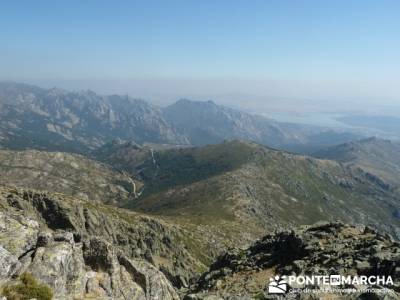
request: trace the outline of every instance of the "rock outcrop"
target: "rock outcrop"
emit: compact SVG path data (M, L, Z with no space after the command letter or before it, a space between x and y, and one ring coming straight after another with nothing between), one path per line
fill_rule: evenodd
M254 299L275 299L273 295L268 295L267 290L268 280L276 275L294 275L298 276L307 275L326 275L339 274L345 276L391 276L395 285L386 286L392 293L382 296L368 293L369 298L362 298L361 286L353 286L361 292L348 295L337 295L321 294L319 298L313 298L309 295L286 295L295 299L400 299L400 244L387 235L381 235L370 227L345 225L340 223L322 223L309 227L304 227L300 230L294 231L285 231L265 236L245 250L233 249L219 257L211 266L208 272L204 273L192 293L187 295L185 299ZM384 288L385 286L378 286L377 288ZM319 289L315 285L313 289Z
M3 281L12 282L16 276L26 273L31 274L41 282L47 284L53 291L56 299L84 299L88 298L101 299L178 299L176 292L164 275L153 266L144 261L129 259L105 240L98 238L93 238L86 240L80 240L71 233L44 232L38 232L38 239L29 251L17 258L17 253L12 253L2 248L0 259L2 266L6 272L1 274Z
M379 233L370 227L345 225L341 223L321 223L289 231L281 231L264 236L246 249L232 249L218 257L206 272L198 276L205 266L195 254L199 253L198 244L190 239L191 235L178 226L140 214L59 194L45 193L12 188L0 187L0 295L3 287L9 290L20 283L25 274L32 276L39 285L49 287L55 299L176 299L182 296L187 299L274 299L275 295L267 295L267 285L270 279L277 275L366 275L392 276L395 284L390 286L375 286L380 289L387 288L392 291L383 298L378 294L368 294L368 298L363 297L362 286L349 286L357 291L351 295L328 294L317 299L398 299L400 295L400 244L388 235ZM314 299L308 294L290 294L287 298L300 299ZM320 285L311 287L319 290Z
M199 269L205 268L192 257L180 240L181 233L179 228L151 218L112 207L92 204L88 202L60 194L51 194L7 188L0 188L0 287L17 282L19 276L25 273L31 274L38 282L47 284L52 290L56 299L179 299L175 289L186 285Z

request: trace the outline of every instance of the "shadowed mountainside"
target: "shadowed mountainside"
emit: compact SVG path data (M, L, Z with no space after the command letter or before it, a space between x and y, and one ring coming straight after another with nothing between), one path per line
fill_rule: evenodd
M212 101L192 101L183 99L163 109L164 116L170 123L187 137L191 144L196 145L203 145L220 143L227 139L237 139L251 141L279 149L283 149L295 152L308 153L316 149L357 139L358 135L353 133L337 129L333 130L328 128L297 124L278 122L259 115L254 115L219 105L216 104Z
M144 101L125 96L112 95L108 96L101 96L91 91L69 92L55 88L48 90L23 84L11 83L0 83L0 141L3 146L12 149L18 149L33 148L46 150L69 151L83 153L102 145L111 140L118 138L135 141L139 143L148 142L180 144L187 143L186 139L167 123L163 117L160 109Z

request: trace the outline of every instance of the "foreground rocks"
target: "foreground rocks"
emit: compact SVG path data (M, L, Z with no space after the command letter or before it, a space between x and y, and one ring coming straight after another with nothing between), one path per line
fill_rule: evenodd
M400 299L400 244L392 240L390 236L380 234L371 228L362 226L357 227L335 223L327 223L308 227L304 227L300 230L281 232L263 237L245 250L234 249L221 256L211 265L210 270L201 277L196 287L187 295L186 299L271 299L275 297L268 294L266 289L270 278L276 275L329 275L333 274L348 275L379 275L392 276L395 285L387 287L398 293L384 296L369 294L363 296L361 292L349 295L331 295L321 294L318 298L304 295L291 296L287 295L286 298L310 299Z
M24 273L29 273L50 287L54 293L56 299L83 299L87 298L102 299L179 299L176 293L164 275L147 262L129 259L107 242L98 238L94 238L83 241L78 240L68 233L46 233L46 244L38 240L32 249L19 258L3 248L0 260L8 272L2 276L3 281L8 281L8 285L18 276Z
M383 235L366 226L352 226L339 223L323 223L290 231L282 231L264 236L246 249L232 249L218 257L206 272L198 276L205 267L196 257L199 253L198 245L181 227L136 213L59 194L45 193L12 188L0 187L0 293L19 284L26 274L34 278L38 285L49 287L54 299L187 299L191 300L208 299L276 299L275 295L268 295L266 288L270 279L276 275L391 275L395 286L385 286L394 292L385 296L370 294L364 296L360 290L364 286L353 286L360 291L350 295L334 294L324 294L309 297L305 294L287 295L287 299L400 299L400 244L387 235ZM320 285L311 287L319 290Z
M143 216L104 206L89 206L87 202L57 194L46 194L15 189L0 188L0 288L14 284L22 274L31 274L39 283L48 285L54 293L54 299L179 299L175 289L187 283L200 266L179 241L180 232L178 228Z

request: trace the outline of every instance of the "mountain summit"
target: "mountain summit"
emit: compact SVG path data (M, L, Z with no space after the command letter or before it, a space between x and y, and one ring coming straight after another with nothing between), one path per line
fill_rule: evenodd
M91 91L69 92L57 89L47 90L23 84L9 84L1 83L0 88L0 134L1 144L6 147L15 149L26 148L33 148L49 150L69 150L82 153L100 146L109 141L117 138L135 141L139 143L145 142L168 143L178 144L187 143L186 139L166 122L160 109L144 101L126 96L111 95L107 96L100 96Z

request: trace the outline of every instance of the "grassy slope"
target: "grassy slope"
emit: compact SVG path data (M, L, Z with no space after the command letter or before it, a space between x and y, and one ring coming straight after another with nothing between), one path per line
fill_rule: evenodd
M240 233L240 226L245 226L250 233L258 234L261 228L272 229L278 226L309 224L323 220L339 220L356 223L375 223L387 229L400 222L391 215L399 203L398 195L382 188L368 178L363 171L349 168L333 161L319 160L269 149L255 144L236 142L229 142L219 145L162 152L157 155L159 170L142 198L130 203L130 208L169 217L192 224L206 224L226 233Z
M399 186L400 178L400 144L398 143L386 140L374 138L370 138L354 142L347 143L325 149L314 154L316 157L329 159L338 161L354 168L359 167L379 177L393 186Z
M132 185L128 177L101 163L86 158L80 155L57 152L45 152L32 150L20 151L8 151L0 150L0 184L11 185L27 188L39 189L63 193L83 198L105 202L116 205L120 205L131 198Z

